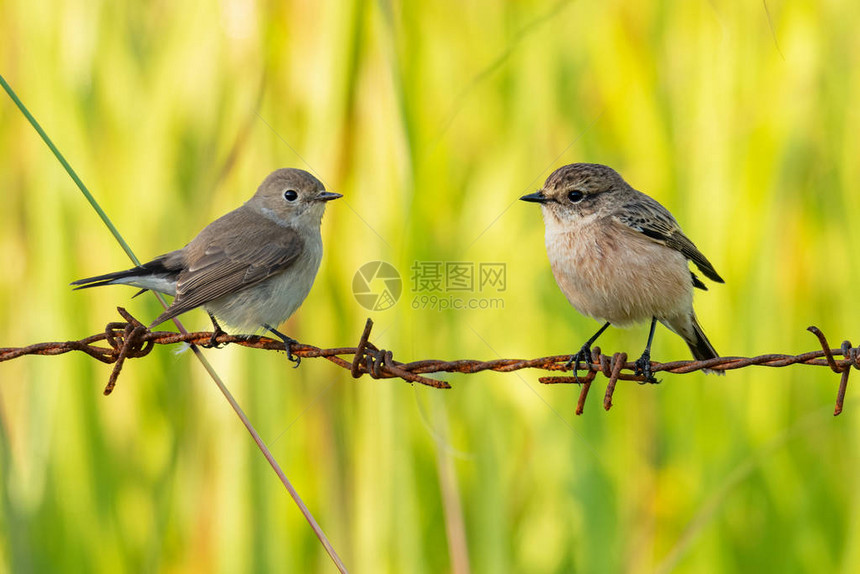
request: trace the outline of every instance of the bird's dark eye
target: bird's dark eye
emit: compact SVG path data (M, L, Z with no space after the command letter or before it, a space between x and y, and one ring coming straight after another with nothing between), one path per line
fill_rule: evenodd
M573 203L578 203L583 200L584 194L580 191L575 190L568 193L568 199Z
M289 189L284 192L284 197L286 200L291 202L296 200L298 198L298 194L295 190L291 189Z

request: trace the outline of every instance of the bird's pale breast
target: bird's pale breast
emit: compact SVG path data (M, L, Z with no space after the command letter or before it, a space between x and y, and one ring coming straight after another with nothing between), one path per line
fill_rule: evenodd
M616 221L603 219L585 221L570 227L547 221L546 246L555 280L571 304L581 313L619 326L649 320L653 315L659 319L688 314L692 308L692 282L686 259L681 253L651 240L635 231L622 228Z
M322 244L318 229L316 234L311 236L298 259L286 270L253 286L209 302L204 306L219 319L231 327L243 332L255 332L265 324L275 327L287 319L297 310L309 293L320 265L322 254Z

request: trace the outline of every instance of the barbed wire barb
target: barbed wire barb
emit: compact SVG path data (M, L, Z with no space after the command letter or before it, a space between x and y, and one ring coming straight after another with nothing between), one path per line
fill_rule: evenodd
M27 355L54 356L78 350L102 362L114 365L104 392L107 396L113 391L122 368L128 359L145 357L157 346L183 343L201 345L213 343L219 345L233 344L256 349L284 351L283 341L262 336L219 334L213 338L213 332L182 333L150 330L122 307L117 307L118 312L125 321L108 323L104 332L74 341L40 343L18 348L0 348L0 363ZM392 351L378 348L370 340L373 323L368 317L357 346L324 349L300 343L292 346L293 354L303 358L323 358L349 371L355 379L367 375L374 379L399 379L440 389L452 388L446 381L424 376L433 373L450 373L471 374L484 371L509 372L525 369L539 369L547 371L571 371L566 365L571 355L557 355L531 359L496 359L488 361L465 359L450 361L427 359L405 363L394 360ZM728 371L752 366L781 367L797 364L828 367L835 373L840 374L834 416L842 412L851 367L860 370L860 349L846 340L839 349L831 349L825 335L814 325L807 329L817 337L821 350L795 355L771 354L754 357L722 357L700 361L690 360L651 364L653 373L685 374L705 369ZM545 376L538 379L542 384L576 384L581 387L575 414L582 414L587 396L597 375L601 374L608 379L603 405L605 410L610 410L618 381L649 382L637 371L635 362L627 362L627 353L603 354L599 347L593 347L590 363L581 363L580 372L562 376ZM351 361L342 357L351 356Z

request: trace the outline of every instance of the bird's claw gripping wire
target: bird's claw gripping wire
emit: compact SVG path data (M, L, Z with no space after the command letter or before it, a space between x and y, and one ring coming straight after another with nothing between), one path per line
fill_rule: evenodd
M585 344L578 352L571 356L571 357L565 364L565 369L571 369L571 365L573 368L573 376L578 384L580 381L578 373L580 369L581 363L585 363L587 367L587 370L591 370L591 350L590 345Z
M659 380L654 377L651 362L650 351L646 349L640 357L634 362L635 367L634 374L643 376L644 380L639 384L644 384L648 383L653 384L658 384Z
M293 362L294 364L293 368L297 368L301 362L301 357L295 355L292 351L292 346L300 343L297 340L287 337L284 342L285 348L287 355L288 361Z
M280 332L268 324L264 324L263 327L278 337L284 343L284 347L289 361L294 363L294 368L298 367L302 358L296 355L292 352L292 346L300 344L298 341Z
M221 335L225 335L229 334L222 329L218 323L213 320L214 328L212 333L208 342L201 344L201 347L208 349L220 349L230 343L227 342L219 343L217 340Z

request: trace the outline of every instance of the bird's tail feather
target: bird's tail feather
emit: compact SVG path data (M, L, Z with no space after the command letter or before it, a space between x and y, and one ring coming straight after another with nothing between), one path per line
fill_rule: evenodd
M694 312L687 314L682 314L661 320L661 322L674 332L678 334L687 344L696 360L708 360L720 357L710 342L701 327ZM702 369L706 373L711 373L723 375L725 371L709 369Z
M690 318L692 325L692 336L684 338L696 360L706 360L720 357L714 348L703 331L695 315L693 313ZM724 371L720 370L704 369L705 373L714 373L720 375L725 375Z
M70 284L75 286L75 290L113 284L119 280L151 274L151 270L148 270L141 266L126 270L87 278L74 281Z
M78 280L71 283L76 290L114 284L123 284L135 286L143 289L134 296L136 296L150 289L172 295L175 290L175 286L181 267L173 266L166 262L165 257L160 257L144 264L130 269L87 278Z

